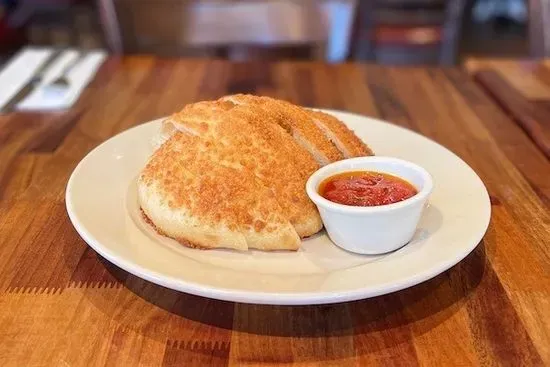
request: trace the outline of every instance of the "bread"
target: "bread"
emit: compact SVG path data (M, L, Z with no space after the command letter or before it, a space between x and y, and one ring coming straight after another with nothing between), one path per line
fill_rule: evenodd
M255 106L229 106L224 102L200 102L188 106L179 113L171 117L170 122L179 130L191 133L211 143L208 154L212 160L237 169L244 167L248 169L267 187L273 191L283 213L294 227L300 237L306 237L316 233L322 228L322 221L315 206L308 197L305 190L305 181L319 167L310 155L299 146L294 141L279 125L269 122Z
M257 180L254 174L245 168L232 168L210 159L208 152L209 142L193 136L177 132L156 151L141 174L138 181L138 197L142 211L148 220L153 223L159 233L177 240L187 246L199 248L229 248L239 250L254 248L265 250L295 250L299 247L300 239L293 227L283 214L272 191Z
M225 96L217 101L206 101L188 105L165 120L158 134L152 138L155 151L138 179L138 196L143 215L161 234L175 239L186 246L202 248L229 248L239 250L254 248L264 250L297 250L301 239L317 233L322 227L322 221L316 208L306 195L305 184L310 175L322 165L347 157L373 154L342 122L331 116L270 98L245 95Z
M319 111L308 111L308 113L316 124L330 141L335 145L344 156L346 158L365 156L369 156L373 155L372 150L359 139L346 125L336 118L326 113Z
M342 154L315 123L312 118L305 109L287 102L267 97L259 97L248 95L233 95L222 98L225 101L230 101L236 104L245 105L255 105L272 115L279 125L289 132L298 144L305 148L316 160L321 166L344 158Z

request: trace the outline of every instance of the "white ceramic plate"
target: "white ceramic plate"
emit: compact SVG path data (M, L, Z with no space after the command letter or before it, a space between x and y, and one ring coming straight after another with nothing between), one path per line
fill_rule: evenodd
M69 180L66 195L66 204L71 221L82 238L96 251L112 263L139 277L172 289L212 298L240 302L270 304L316 304L340 302L371 297L403 289L427 280L452 267L472 251L483 237L490 220L490 203L486 189L476 173L458 157L440 145L418 134L388 123L348 113L327 111L342 120L373 148L378 155L399 157L421 165L432 174L435 186L428 206L412 241L404 247L392 253L379 256L370 256L351 254L335 246L323 232L304 241L300 251L268 253L256 251L241 253L225 250L198 250L186 248L153 232L142 220L138 210L136 186L136 178L151 153L150 140L160 126L160 120L147 123L128 130L106 141L91 152L79 163Z

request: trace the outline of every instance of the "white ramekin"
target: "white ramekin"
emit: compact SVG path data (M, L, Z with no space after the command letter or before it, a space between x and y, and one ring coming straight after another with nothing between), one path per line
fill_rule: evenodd
M376 157L363 157L348 159L336 162L323 167L311 175L306 184L307 193L312 201L316 204L328 234L332 241L341 248L355 253L366 254L377 254L386 253L397 249L408 243L412 238L433 187L433 182L429 173L423 168L410 162L395 158ZM419 192L412 197L400 202L387 205L368 207L349 206L332 202L322 197L318 191L320 183L326 178L347 171L374 171L391 174L401 178L413 184Z

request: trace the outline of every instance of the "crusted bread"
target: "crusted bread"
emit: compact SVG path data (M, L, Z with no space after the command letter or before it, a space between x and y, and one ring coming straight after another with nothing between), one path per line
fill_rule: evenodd
M252 172L244 167L229 167L220 162L213 160L209 153L210 143L196 136L176 132L154 153L138 180L138 196L142 211L160 233L177 240L184 245L201 248L229 248L239 250L254 248L265 250L297 250L301 240L283 213L272 191L258 180Z
M200 102L188 106L179 113L171 117L170 122L179 130L195 135L210 143L208 154L211 160L235 168L244 167L254 173L261 182L272 190L285 216L294 227L300 237L306 237L316 233L322 228L322 221L315 206L307 196L305 186L307 179L318 167L312 157L298 145L294 141L278 124L272 123L255 106L228 106L223 102Z
M229 101L241 105L256 105L271 115L278 123L281 126L291 134L295 141L307 150L316 160L319 164L324 165L344 158L343 154L338 150L334 143L330 141L323 132L317 125L306 109L295 105L288 102L267 97L260 97L249 95L238 94L224 97L220 100Z
M323 132L328 139L335 144L335 145L346 158L374 155L373 154L372 150L366 145L342 122L336 118L330 115L320 111L310 111L308 113L316 124Z
M232 111L233 113L247 119L247 122L254 127L255 131L270 141L271 145L276 147L279 152L283 155L294 162L294 170L298 172L301 176L307 180L311 174L321 167L309 152L302 146L292 139L284 128L279 125L274 117L263 109L256 106L240 106Z

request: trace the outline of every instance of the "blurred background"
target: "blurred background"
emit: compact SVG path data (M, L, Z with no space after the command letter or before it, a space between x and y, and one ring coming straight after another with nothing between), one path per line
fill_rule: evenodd
M0 0L0 61L6 60L25 45L46 45L84 49L102 48L116 54L154 54L172 57L211 57L235 60L264 59L312 59L330 62L361 61L400 65L430 64L449 65L457 64L467 57L541 57L549 54L550 10L547 0L196 0Z

